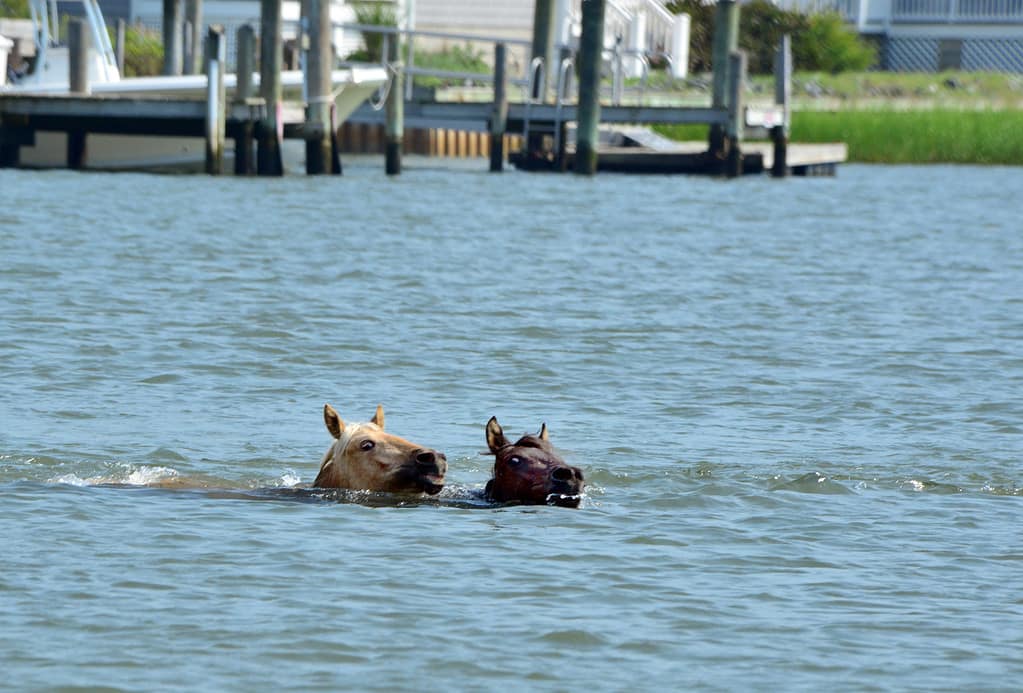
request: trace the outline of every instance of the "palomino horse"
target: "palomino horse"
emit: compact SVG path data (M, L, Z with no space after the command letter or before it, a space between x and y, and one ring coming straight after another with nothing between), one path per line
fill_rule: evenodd
M330 404L324 406L324 418L327 429L335 440L325 455L314 483L315 487L407 493L424 493L432 495L439 493L443 487L447 464L443 454L384 432L384 412L380 405L369 423L345 423Z
M506 438L495 416L486 425L486 437L489 449L495 456L494 476L485 486L485 494L491 500L501 502L519 502L527 504L549 504L567 507L578 507L584 486L583 473L579 468L568 465L555 453L549 441L546 424L542 425L540 432L536 435L525 435L513 444Z

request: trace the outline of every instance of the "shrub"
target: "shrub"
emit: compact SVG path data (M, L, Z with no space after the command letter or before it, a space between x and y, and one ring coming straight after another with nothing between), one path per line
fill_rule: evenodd
M124 76L129 77L158 75L162 73L164 54L162 36L159 32L140 26L127 26L125 33L124 62Z
M802 71L823 71L833 73L864 70L874 65L876 61L876 54L872 46L863 41L853 30L849 28L839 14L833 12L810 15L806 31L793 35L793 62Z

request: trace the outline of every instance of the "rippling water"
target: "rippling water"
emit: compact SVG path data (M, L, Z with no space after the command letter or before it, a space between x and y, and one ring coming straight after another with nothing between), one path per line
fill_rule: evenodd
M5 685L16 690L103 686L127 690L417 689L1013 690L1023 676L1019 529L1023 480L1023 242L1019 222L1023 169L846 166L835 179L787 180L485 174L474 164L447 168L413 161L401 179L386 180L375 160L348 162L344 178L256 180L0 171L0 532L0 639ZM306 492L329 440L320 415L324 401L360 421L383 402L389 430L448 453L450 482L440 498L418 501L359 494L326 497ZM511 435L549 426L553 443L590 481L581 509L492 507L472 499L490 475L483 426L493 414Z

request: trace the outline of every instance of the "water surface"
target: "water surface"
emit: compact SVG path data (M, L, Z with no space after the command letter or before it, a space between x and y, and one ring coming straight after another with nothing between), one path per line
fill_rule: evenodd
M348 161L343 178L264 180L0 171L0 527L5 547L0 582L0 649L11 690L104 686L125 690L398 689L1013 690L1023 674L1018 521L1023 472L1023 242L1018 222L1023 170L1014 168L845 166L834 180L485 174L477 162L452 167L414 159L399 179L386 179L377 159ZM447 452L450 484L437 500L306 493L329 441L321 416L325 401L353 420L367 420L382 402L390 431ZM475 496L490 475L483 425L496 414L510 436L547 425L565 460L584 468L590 488L581 508L490 507Z

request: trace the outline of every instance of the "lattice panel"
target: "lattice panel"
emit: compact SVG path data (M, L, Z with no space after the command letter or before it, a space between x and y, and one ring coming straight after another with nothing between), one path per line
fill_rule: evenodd
M889 38L887 44L887 69L894 72L935 72L938 68L939 39L935 38Z
M965 40L963 46L963 69L981 71L1023 72L1023 40L1005 39L988 39L984 40Z

